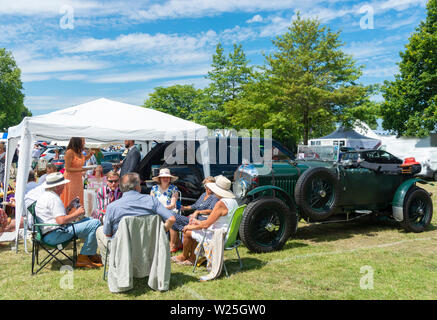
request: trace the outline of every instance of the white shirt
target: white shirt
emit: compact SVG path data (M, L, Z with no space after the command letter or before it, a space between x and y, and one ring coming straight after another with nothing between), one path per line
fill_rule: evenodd
M41 184L31 190L25 194L25 198L24 199L26 208L28 208L31 204L39 199L45 192L45 187Z
M238 204L236 200L231 198L223 198L219 200L221 200L224 203L228 210L228 213L224 216L220 216L216 222L211 225L208 229L209 230L222 229L227 232L228 227L233 215L234 211L238 208Z
M56 224L56 218L60 216L66 216L66 211L63 203L59 196L53 191L45 191L42 195L37 201L35 209L36 215L40 219L42 223L52 224ZM42 232L43 234L58 228L54 226L48 227L43 227Z

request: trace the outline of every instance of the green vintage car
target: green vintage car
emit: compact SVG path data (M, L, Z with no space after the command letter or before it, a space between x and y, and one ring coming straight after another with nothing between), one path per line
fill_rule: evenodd
M240 204L247 204L242 219L239 232L241 239L248 249L254 252L268 252L280 249L288 239L296 233L299 219L303 219L310 223L349 221L367 216L373 219L383 216L396 220L409 232L423 232L432 220L433 206L430 194L418 185L429 183L415 176L422 168L411 158L409 164L383 150L364 150L354 151L342 149L341 160L325 161L319 159L317 154L311 159L274 161L266 164L243 164L235 171L233 189Z

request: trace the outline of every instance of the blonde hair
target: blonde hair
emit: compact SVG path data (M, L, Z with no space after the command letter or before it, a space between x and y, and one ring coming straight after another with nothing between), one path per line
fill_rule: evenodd
M205 184L209 182L214 183L216 182L214 181L216 181L214 177L210 176L206 177L202 182L202 184Z
M106 177L115 177L120 178L120 175L115 171L109 171L106 175Z

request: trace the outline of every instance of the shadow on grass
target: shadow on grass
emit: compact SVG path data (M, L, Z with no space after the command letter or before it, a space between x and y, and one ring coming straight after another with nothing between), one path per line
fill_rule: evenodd
M318 224L311 224L299 227L297 233L292 239L308 240L316 242L326 242L352 238L356 235L364 235L370 237L378 236L378 232L386 230L393 230L397 229L400 231L404 229L396 222L388 220L386 221L376 221L371 222L365 221L356 221L336 223Z
M9 251L11 251L11 246L12 242L3 242L1 243L0 244L0 252Z

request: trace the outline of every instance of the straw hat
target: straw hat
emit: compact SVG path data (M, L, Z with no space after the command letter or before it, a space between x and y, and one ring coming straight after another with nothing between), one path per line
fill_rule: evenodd
M55 187L61 185L66 184L70 182L70 180L64 178L63 174L59 172L55 172L55 173L48 174L44 183L44 187L45 189Z
M160 169L159 174L158 176L152 178L154 182L160 183L160 178L163 177L169 177L171 178L171 182L175 182L178 178L178 177L171 175L170 170L166 168L162 168L164 169Z
M205 186L209 188L213 193L220 197L225 198L235 198L235 195L230 191L231 187L231 181L225 177L221 175L214 178L216 179L215 183L207 183Z

